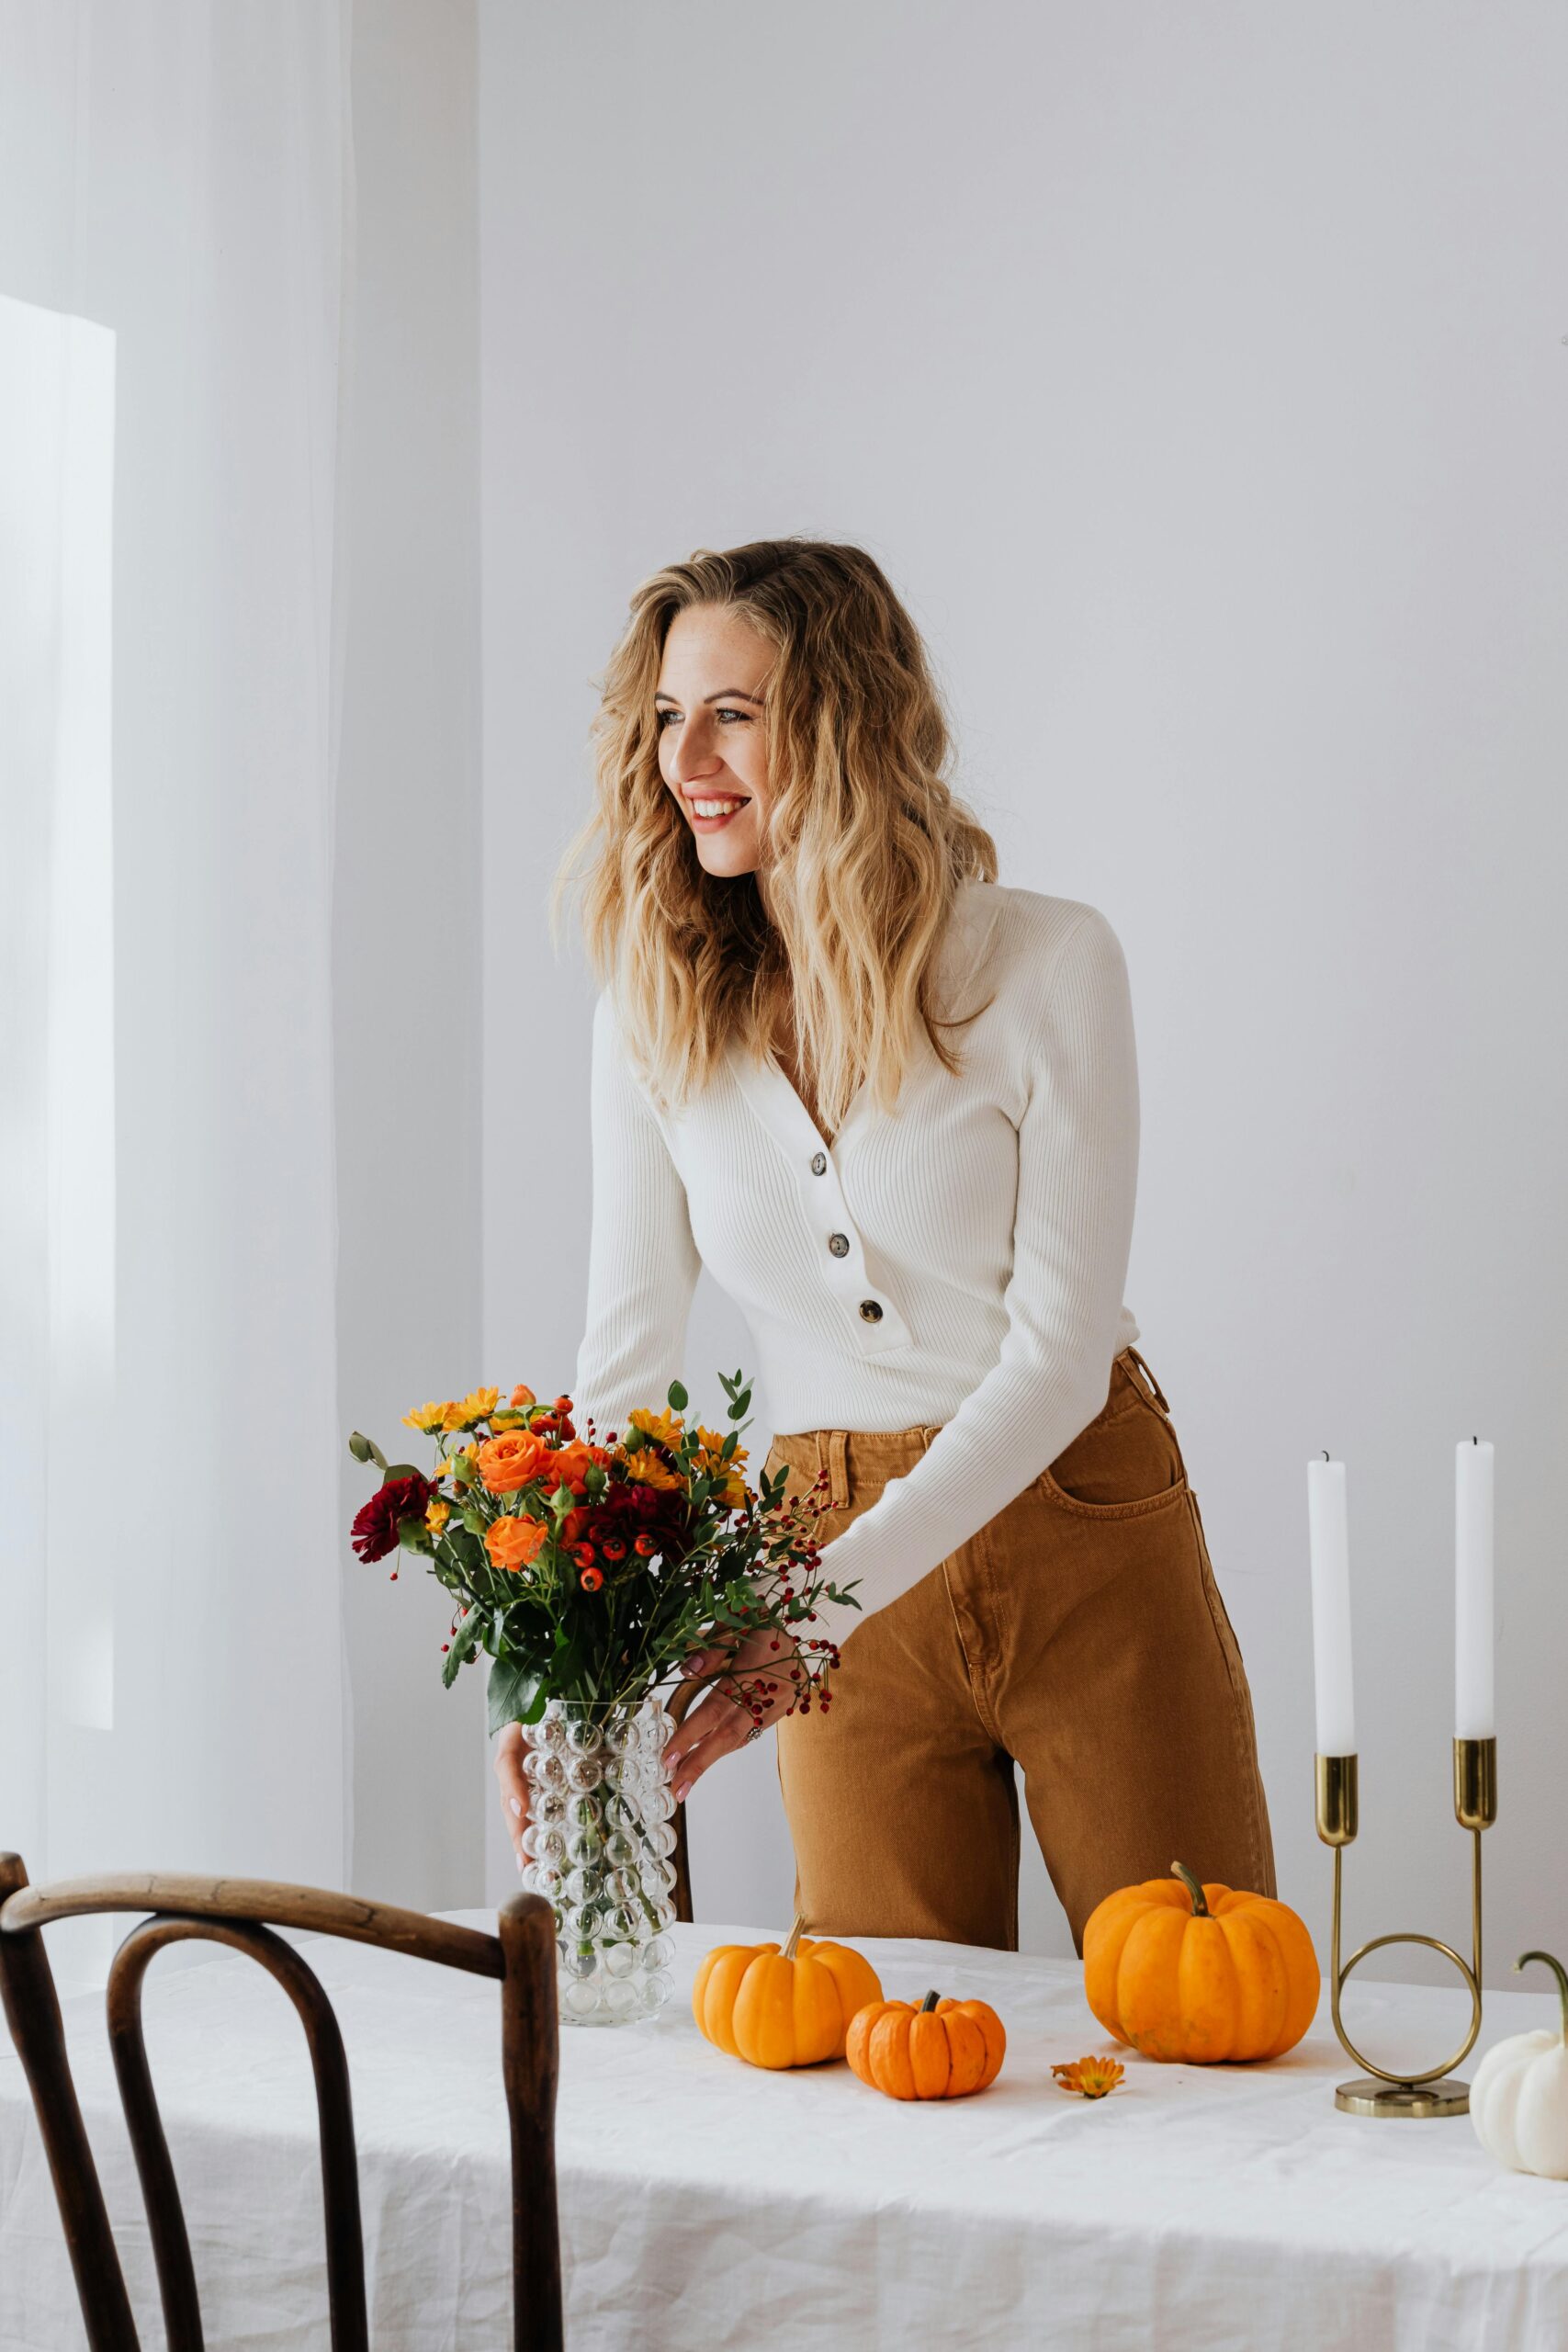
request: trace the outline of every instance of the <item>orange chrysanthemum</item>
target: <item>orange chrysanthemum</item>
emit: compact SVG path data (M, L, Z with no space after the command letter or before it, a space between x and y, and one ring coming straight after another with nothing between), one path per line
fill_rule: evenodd
M496 1520L486 1532L485 1543L492 1566L506 1572L517 1573L536 1558L548 1532L545 1524L527 1516L505 1514Z
M479 1476L491 1493L513 1493L546 1474L552 1457L546 1441L535 1431L521 1430L505 1432L485 1442L477 1452Z
M1104 2098L1124 2079L1124 2066L1113 2058L1090 2055L1066 2064L1054 2064L1052 2070L1061 2089L1094 2099Z
M724 1474L720 1486L715 1490L719 1500L729 1508L738 1509L744 1505L748 1490L739 1466L748 1457L748 1448L738 1445L726 1464L722 1451L726 1440L722 1433L705 1429L699 1424L698 1430L700 1444L695 1465L705 1475Z
M440 1538L451 1511L451 1505L438 1496L433 1498L427 1505L425 1516L426 1524L434 1535Z

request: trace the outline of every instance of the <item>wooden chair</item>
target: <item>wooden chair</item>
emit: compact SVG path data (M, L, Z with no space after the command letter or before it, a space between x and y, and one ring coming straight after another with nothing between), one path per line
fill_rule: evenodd
M165 1945L193 1938L216 1940L259 1961L291 1997L303 2023L315 2078L320 2124L333 2352L369 2352L355 2147L345 2053L331 2002L305 1959L275 1928L340 1936L500 1980L502 2079L510 2122L515 2352L561 2352L563 2332L554 2152L558 2052L555 1926L550 1905L539 1895L517 1894L500 1908L497 1937L420 1913L312 1888L261 1882L162 1875L29 1885L19 1856L0 1853L0 1996L28 2082L55 2187L91 2352L140 2352L133 2317L67 2058L60 2007L40 1930L49 1922L92 1912L148 1914L124 1938L110 1966L107 1999L113 2060L148 2217L170 2352L201 2352L203 2335L187 2233L146 2058L141 2018L141 1983L150 1960Z

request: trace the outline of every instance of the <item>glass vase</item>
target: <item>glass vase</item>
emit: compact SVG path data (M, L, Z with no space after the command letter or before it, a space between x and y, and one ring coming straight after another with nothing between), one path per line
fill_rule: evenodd
M523 1769L529 1786L529 1823L523 1834L523 1885L550 1900L556 1915L559 2011L563 2023L619 2024L655 2015L671 1994L672 1949L667 1931L674 1917L674 1803L661 1758L675 1724L658 1698L623 1704L598 1705L552 1700L537 1724L523 1726Z

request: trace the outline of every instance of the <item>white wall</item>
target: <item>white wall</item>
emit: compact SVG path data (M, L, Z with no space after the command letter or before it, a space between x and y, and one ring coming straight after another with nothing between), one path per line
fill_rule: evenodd
M1285 1895L1325 1932L1329 1860L1314 1838L1304 1461L1323 1446L1348 1460L1360 1668L1363 1838L1349 1860L1349 1929L1468 1933L1466 1853L1450 1803L1452 1443L1475 1430L1497 1443L1501 1820L1488 1837L1490 1979L1528 1943L1568 1941L1563 1484L1568 1313L1563 747L1565 578L1561 106L1568 19L1554 5L1211 7L927 5L539 8L480 0L485 978L488 1030L516 1026L516 1082L483 1093L485 1377L550 1388L571 1378L582 1305L588 1218L586 978L555 964L542 929L545 883L584 807L593 681L641 575L694 548L803 529L868 545L908 599L953 695L965 791L998 836L1004 879L1099 904L1125 944L1138 1022L1145 1139L1129 1299L1169 1398L1253 1681ZM693 1805L699 1913L779 1926L789 1872L768 1740L705 1781ZM687 1385L715 1408L715 1368L754 1361L743 1326L705 1279L692 1329ZM1024 1940L1065 1952L1066 1925L1032 1861ZM492 1888L510 1868L492 1822Z
M434 1395L462 1394L482 1380L479 1247L479 535L475 22L472 0L355 0L351 80L358 208L345 541L350 552L334 901L341 1430L365 1430L392 1459L429 1463L430 1444L400 1426L401 1414ZM345 1632L353 1708L353 1888L432 1908L478 1902L482 1880L482 1691L474 1674L448 1693L439 1679L446 1598L406 1554L398 1583L350 1553L344 1534ZM372 1491L373 1476L343 1453L342 1527Z

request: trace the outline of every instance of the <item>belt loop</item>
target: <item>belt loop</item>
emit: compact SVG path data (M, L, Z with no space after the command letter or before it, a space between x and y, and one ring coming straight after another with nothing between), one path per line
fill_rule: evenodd
M1170 1408L1157 1380L1138 1350L1130 1344L1124 1351L1127 1357L1136 1363L1152 1391L1152 1400L1162 1413L1169 1417Z
M840 1510L847 1506L849 1498L849 1484L846 1461L847 1430L835 1429L817 1431L817 1444L819 1466L827 1468L829 1475L828 1506Z

